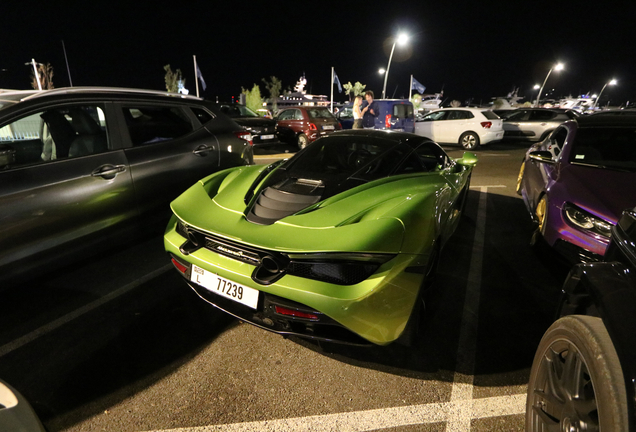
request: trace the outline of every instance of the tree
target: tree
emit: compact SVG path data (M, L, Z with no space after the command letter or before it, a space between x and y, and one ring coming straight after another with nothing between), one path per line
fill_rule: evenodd
M261 97L260 89L258 85L255 83L251 91L241 87L241 92L246 95L246 106L252 110L256 112L263 107L263 101Z
M264 77L262 80L265 84L267 90L269 94L269 100L272 105L272 109L274 112L277 111L277 100L281 93L282 85L281 80L274 76L270 76L270 81L267 81Z
M48 62L46 65L41 63L37 63L38 67L37 68L41 86L43 90L48 89L53 89L54 87L52 77L53 79L53 67ZM33 69L31 67L31 84L34 89L39 90L38 82Z
M185 86L185 79L182 78L182 73L180 69L177 69L174 73L172 70L170 64L164 66L164 70L166 71L165 78L166 91L174 93L178 93L179 81L181 81Z
M422 97L421 95L416 93L416 94L413 95L411 101L412 102L415 109L418 110L419 110L422 101Z
M349 95L349 99L350 101L356 96L363 96L365 91L366 85L362 85L360 82L356 82L353 86L350 81L349 83L343 84L343 88L345 89L345 94Z

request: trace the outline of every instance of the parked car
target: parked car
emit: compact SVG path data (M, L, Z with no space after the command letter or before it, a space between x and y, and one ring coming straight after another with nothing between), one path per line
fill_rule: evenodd
M215 106L220 112L230 117L244 129L252 135L251 141L254 146L276 145L281 144L277 134L276 121L271 118L271 112L269 117L266 115L263 116L256 113L244 105L237 103L219 103Z
M555 129L564 122L578 117L578 113L572 110L547 109L543 108L518 108L516 112L504 118L503 126L505 139L518 139L532 141L542 141Z
M458 225L468 191L471 172L477 161L473 153L465 153L462 159L452 160L435 142L412 134L370 130L353 130L333 133L313 143L290 159L267 166L243 167L216 173L195 185L170 204L174 213L165 233L164 244L175 267L197 294L212 305L240 319L276 333L344 343L386 345L401 337L407 342L414 335L426 291L434 274L440 250Z
M528 388L526 412L526 431L556 430L561 431L636 431L635 399L636 363L636 338L633 331L636 324L636 208L623 213L616 226L612 226L612 238L603 263L577 264L570 273L563 287L563 295L558 314L559 319L547 330L538 347L532 367Z
M0 431L15 432L45 432L45 429L31 406L25 398L16 390L4 381L0 380Z
M59 264L68 253L92 248L93 241L108 239L113 232L135 224L146 224L150 216L160 215L162 210L168 210L168 203L198 179L225 168L253 163L252 148L247 140L249 134L202 99L141 90L74 88L29 92L0 108L0 204L2 208L0 231L0 277L8 277L32 268L41 270L41 266L52 261Z
M379 109L379 114L375 120L375 129L384 130L390 130L413 133L414 131L415 118L413 106L411 102L405 99L376 99ZM346 104L336 115L341 124L343 129L351 129L353 125L353 113L352 104Z
M615 225L623 209L633 206L636 200L636 116L584 116L560 125L545 141L534 145L529 149L521 166L517 187L531 216L538 226L537 233L551 246L572 261L597 260L605 254L609 242L611 226Z
M489 143L500 141L503 137L502 120L490 110L478 108L444 108L427 113L422 119L415 124L415 133L429 138L436 142L448 144L459 144L465 149L470 150Z
M278 133L281 141L287 142L291 144L297 144L300 149L304 148L310 143L334 131L341 129L341 125L327 107L309 106L295 106L281 109L275 117L277 123Z

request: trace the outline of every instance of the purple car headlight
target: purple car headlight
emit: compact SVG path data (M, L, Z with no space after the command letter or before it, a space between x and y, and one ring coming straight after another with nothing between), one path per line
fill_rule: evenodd
M604 220L592 215L578 207L570 203L566 203L564 207L564 212L569 222L578 228L587 231L609 238L611 234L611 229L612 225Z

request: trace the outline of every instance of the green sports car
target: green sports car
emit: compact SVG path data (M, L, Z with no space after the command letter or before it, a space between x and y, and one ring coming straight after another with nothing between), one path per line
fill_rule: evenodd
M244 166L221 171L201 180L171 203L173 214L165 233L164 243L174 265L201 298L235 317L276 333L345 343L386 345L398 339L419 314L423 294L434 271L440 249L456 228L468 190L472 169L477 160L473 153L465 153L462 159L452 160L440 146L426 138L407 133L367 130L339 131L316 141L290 159L267 166Z

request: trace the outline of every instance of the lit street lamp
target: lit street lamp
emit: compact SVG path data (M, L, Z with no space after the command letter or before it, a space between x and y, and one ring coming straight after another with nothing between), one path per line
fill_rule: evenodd
M608 84L609 85L615 85L617 84L617 80L615 79L613 79L611 80L605 84L595 100L594 105L593 103L592 110L594 110L595 109L602 93Z
M382 98L385 99L386 93L386 88L389 71L393 54L396 44L402 45L406 43L408 40L408 36L404 34L400 34L394 42L391 51L387 67L386 69L384 82L382 94Z
M563 69L564 65L560 63L551 68L546 76L546 77L543 83L540 88L536 101L535 106L539 106L539 101L544 87L550 75L553 70L559 71Z

